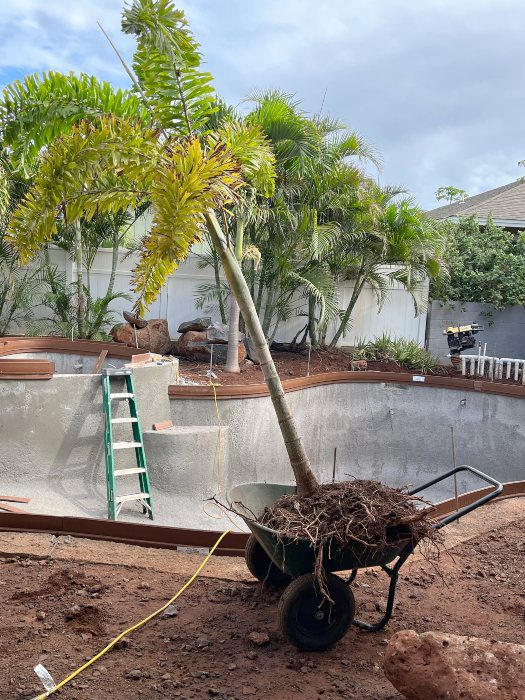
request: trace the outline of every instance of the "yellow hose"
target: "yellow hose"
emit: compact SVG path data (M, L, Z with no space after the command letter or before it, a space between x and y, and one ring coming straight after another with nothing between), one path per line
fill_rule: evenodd
M125 636L138 629L165 610L194 582L220 543L230 531L226 530L220 536L208 553L192 576L179 590L171 599L160 608L139 622L122 632L97 654L59 683L53 689L36 696L32 700L44 700L57 692L87 668L97 661Z

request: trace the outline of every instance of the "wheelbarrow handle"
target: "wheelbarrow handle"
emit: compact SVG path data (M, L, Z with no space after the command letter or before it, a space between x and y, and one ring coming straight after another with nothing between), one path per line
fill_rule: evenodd
M469 472L491 485L494 486L494 490L483 496L471 504L463 507L439 521L434 525L435 529L439 529L473 511L492 500L502 492L503 488L503 484L495 479L472 467L467 465L461 465L439 476L419 487L409 491L409 495L414 495L460 472Z

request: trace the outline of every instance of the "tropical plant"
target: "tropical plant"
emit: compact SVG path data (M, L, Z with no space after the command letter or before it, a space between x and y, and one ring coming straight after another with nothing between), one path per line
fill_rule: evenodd
M513 234L495 225L491 219L481 227L473 216L456 222L449 220L434 224L445 237L446 243L443 255L447 263L449 273L448 277L437 280L431 287L431 297L444 303L463 302L476 302L489 304L500 310L508 306L525 304L525 234Z
M419 371L423 374L434 371L440 361L424 348L420 347L416 341L404 338L392 338L389 334L386 333L370 341L358 341L352 352L352 359L363 359L371 361L393 361L408 369Z
M468 193L464 190L453 186L444 186L439 188L436 192L436 198L438 201L445 200L449 203L458 202L462 202L468 197Z
M38 267L20 270L16 250L5 240L5 230L11 213L23 191L22 183L14 179L6 154L0 154L0 336L7 334L13 327L17 330L27 328L33 319L34 298L39 288L40 280Z
M413 297L416 315L425 308L425 283L428 278L435 278L445 272L441 262L445 239L441 229L425 218L423 212L409 200L391 201L400 191L393 189L383 189L371 184L364 198L362 212L353 218L353 222L344 239L346 244L339 249L334 257L332 268L336 276L354 282L349 302L342 313L338 327L329 345L335 346L350 324L351 315L366 284L370 286L376 294L379 306L383 305L394 284L401 284Z
M82 333L79 337L77 318L77 303L78 287L76 283L68 284L64 273L59 271L56 266L46 265L41 272L42 294L42 307L51 311L53 316L44 316L39 321L39 327L49 334L62 336L74 339L81 337L86 339L101 340L107 340L111 338L107 330L116 323L118 319L114 312L109 308L111 303L117 299L131 300L131 295L122 293L111 293L99 298L93 298L88 287L84 287L83 294L86 301Z
M114 214L150 200L153 214L152 230L143 242L140 260L134 272L134 286L138 296L136 307L139 313L156 298L167 277L185 257L194 242L201 240L203 225L207 228L211 240L219 255L230 287L237 299L267 382L296 480L299 493L313 493L317 484L291 414L245 279L215 214L235 204L246 182L255 187L261 174L265 174L271 187L274 156L258 125L236 124L206 133L198 133L203 120L214 108L209 75L201 72L199 50L182 13L174 8L169 0L134 0L123 12L123 29L137 38L137 50L134 56L135 86L147 109L148 117L84 114L67 132L55 139L41 155L32 187L10 220L10 239L25 263L56 231L59 217L69 224L83 220L89 221L99 213Z

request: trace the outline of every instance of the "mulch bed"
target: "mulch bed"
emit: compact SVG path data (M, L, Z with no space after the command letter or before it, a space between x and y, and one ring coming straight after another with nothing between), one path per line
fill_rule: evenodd
M308 369L308 357L304 354L285 352L271 352L279 375L282 380L307 376L308 370L310 375L344 371L351 371L351 357L340 350L327 350L322 349L312 352ZM260 384L264 382L261 370L257 365L246 363L241 368L241 374L235 374L225 373L222 365L213 365L214 382L221 385L241 385ZM207 373L209 369L209 364L189 361L179 356L180 370L181 376L201 384L207 384L209 380ZM393 361L369 361L367 367L368 371L401 373L409 375L418 374L418 370L410 370ZM468 375L464 377L450 365L440 365L433 370L431 374L435 376L453 377L460 379L473 379ZM512 379L504 379L496 382L506 384L519 384Z

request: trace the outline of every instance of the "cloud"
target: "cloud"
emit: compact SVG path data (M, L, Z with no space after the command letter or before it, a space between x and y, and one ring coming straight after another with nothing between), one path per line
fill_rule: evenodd
M508 182L522 174L515 164L525 156L522 122L525 105L525 63L522 58L522 31L525 21L525 6L521 0L424 0L251 0L175 0L187 13L220 93L234 105L256 89L276 87L298 94L307 110L318 111L326 89L324 109L358 131L384 154L383 181L403 185L426 207L435 206L434 193L438 186L452 184L473 193ZM0 81L39 69L84 70L122 85L128 84L119 64L95 23L100 20L129 58L134 42L120 33L121 0L1 0L0 5Z
M126 83L119 63L97 25L97 20L118 40L119 46L131 52L132 40L120 34L120 15L122 3L118 0L45 0L3 0L0 4L0 76L5 82L14 76L18 77L28 72L51 70L66 72L71 70L82 71L122 83Z

